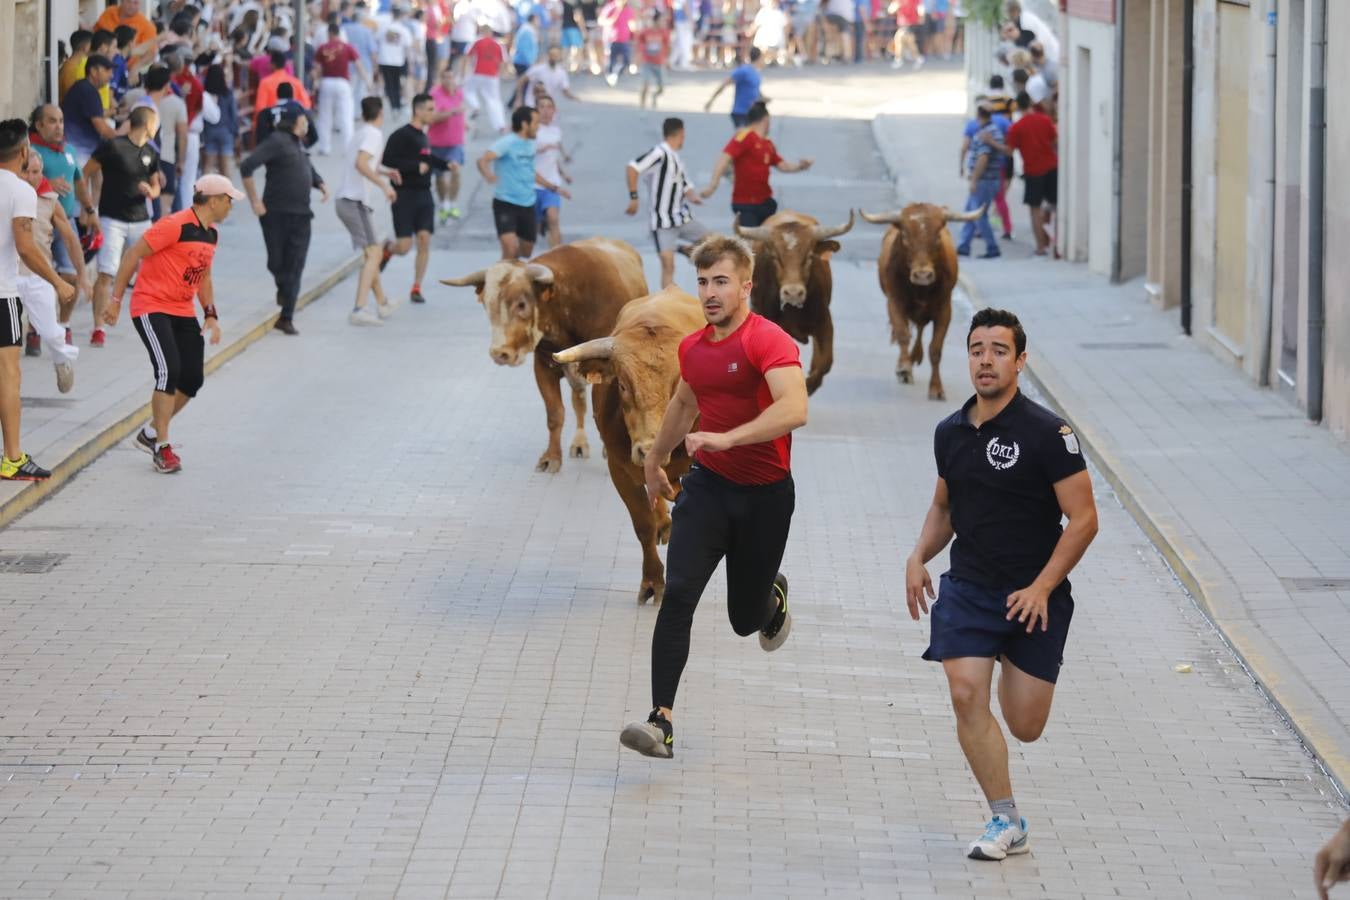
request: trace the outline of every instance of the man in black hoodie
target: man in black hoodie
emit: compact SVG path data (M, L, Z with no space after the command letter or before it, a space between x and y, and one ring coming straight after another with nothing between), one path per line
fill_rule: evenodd
M410 295L412 303L426 302L419 288L429 263L430 240L434 230L436 207L432 191L432 170L445 171L459 166L432 155L425 131L436 108L430 94L421 93L413 98L410 122L392 132L387 140L381 162L384 167L396 171L390 180L395 184L397 196L392 205L396 242L387 255L406 255L416 238L415 276Z
M261 224L268 257L267 265L276 283L278 305L283 307L274 328L288 335L298 335L292 321L311 235L310 190L320 190L322 201L327 202L328 193L325 183L311 164L302 142L308 130L308 118L286 109L279 117L276 128L240 166L243 184L252 207ZM267 166L267 175L262 199L257 193L252 174L261 166Z

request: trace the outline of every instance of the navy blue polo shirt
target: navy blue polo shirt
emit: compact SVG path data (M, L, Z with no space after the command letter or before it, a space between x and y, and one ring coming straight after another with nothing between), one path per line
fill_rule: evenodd
M1051 411L1018 393L998 415L977 428L969 421L976 399L973 395L960 410L938 424L933 444L939 475L947 484L955 541L950 551L951 575L996 591L1018 590L1031 584L1048 562L1061 535L1063 513L1054 492L1054 484L1087 468L1073 429Z

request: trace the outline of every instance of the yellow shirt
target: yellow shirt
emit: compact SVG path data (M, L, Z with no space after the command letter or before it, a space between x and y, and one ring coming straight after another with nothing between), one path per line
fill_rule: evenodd
M87 68L87 57L77 60L72 57L60 68L58 83L58 102L63 102L66 94L72 85L86 76ZM99 92L105 111L112 110L112 98L110 85L105 85Z

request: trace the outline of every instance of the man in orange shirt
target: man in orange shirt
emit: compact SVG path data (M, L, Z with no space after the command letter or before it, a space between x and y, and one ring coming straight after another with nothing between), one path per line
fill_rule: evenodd
M107 325L115 325L120 313L122 297L132 276L140 266L131 301L132 321L150 356L156 384L151 398L152 426L138 431L136 444L151 453L157 472L170 473L181 471L181 461L167 440L170 421L196 394L204 380L204 338L217 345L221 337L210 270L218 240L216 225L227 217L235 200L245 197L224 175L205 175L194 184L191 207L161 218L122 258L105 318ZM199 299L205 323L199 323L193 305L194 296Z
M284 53L277 51L271 51L270 56L273 71L260 80L255 103L255 109L262 110L277 105L277 87L284 82L293 86L293 99L307 110L312 109L312 99L299 79L286 70L287 61Z
M141 0L121 0L117 5L107 7L99 17L94 30L106 30L114 33L119 26L128 26L136 29L136 37L131 53L131 69L138 69L146 65L153 59L156 49L158 34L155 25L140 12Z

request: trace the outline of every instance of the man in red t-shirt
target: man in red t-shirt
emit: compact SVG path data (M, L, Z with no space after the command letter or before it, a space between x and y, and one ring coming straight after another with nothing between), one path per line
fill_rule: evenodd
M646 22L643 28L637 33L637 39L641 63L642 81L639 106L645 108L649 89L654 88L652 95L652 108L656 108L656 100L664 91L663 71L670 53L670 33L662 24L660 9L654 8L645 14Z
M316 153L327 156L331 151L332 137L335 125L339 133L339 148L345 150L353 132L354 96L350 79L350 69L354 65L363 83L370 89L370 80L360 60L360 55L353 46L342 40L340 26L335 21L327 26L328 40L315 51L315 81L319 83Z
M767 106L761 101L751 106L747 114L747 126L736 133L724 148L716 163L710 184L701 194L704 199L711 197L728 167L734 166L732 205L733 214L742 227L757 227L777 211L777 204L769 184L769 174L772 167L788 173L808 170L814 161L810 158L803 158L794 164L781 157L772 141L767 138L770 122Z
M465 105L475 112L486 109L490 124L496 134L504 134L507 129L505 109L502 102L500 79L505 57L503 47L493 36L490 25L485 22L479 25L479 37L463 58L463 65L467 71L463 80Z
M758 633L762 649L772 651L781 646L790 631L787 579L779 572L796 498L790 470L791 432L807 423L807 394L797 345L779 326L749 310L753 264L750 247L739 238L711 234L692 252L707 327L685 338L678 348L681 378L644 467L650 501L675 496L662 467L681 441L694 461L673 509L666 570L666 588L652 638L652 710L646 721L631 723L621 733L620 744L644 755L667 759L673 756L672 706L688 656L692 619L700 597L719 562L725 557L728 587L728 611L733 629L740 637ZM697 418L699 431L690 432Z
M1024 91L1017 96L1017 104L1021 115L1010 127L1006 136L1006 144L999 143L982 132L975 138L988 143L1002 153L1010 155L1015 148L1021 154L1024 184L1024 203L1028 206L1036 246L1035 255L1044 257L1049 251L1051 239L1047 225L1054 213L1057 202L1057 128L1053 119L1037 104L1033 104L1028 93Z
M122 298L132 275L137 275L129 310L136 330L147 349L156 380L151 399L152 424L136 433L136 445L152 454L155 469L163 474L181 471L181 462L168 441L170 421L197 393L204 381L204 338L208 336L212 346L219 343L221 334L215 305L211 268L218 239L216 225L226 219L234 201L244 197L224 175L212 174L195 181L191 207L160 219L123 255L115 279L112 298L103 318L107 325L115 325L120 315ZM199 322L192 302L196 297L202 306L204 322Z

